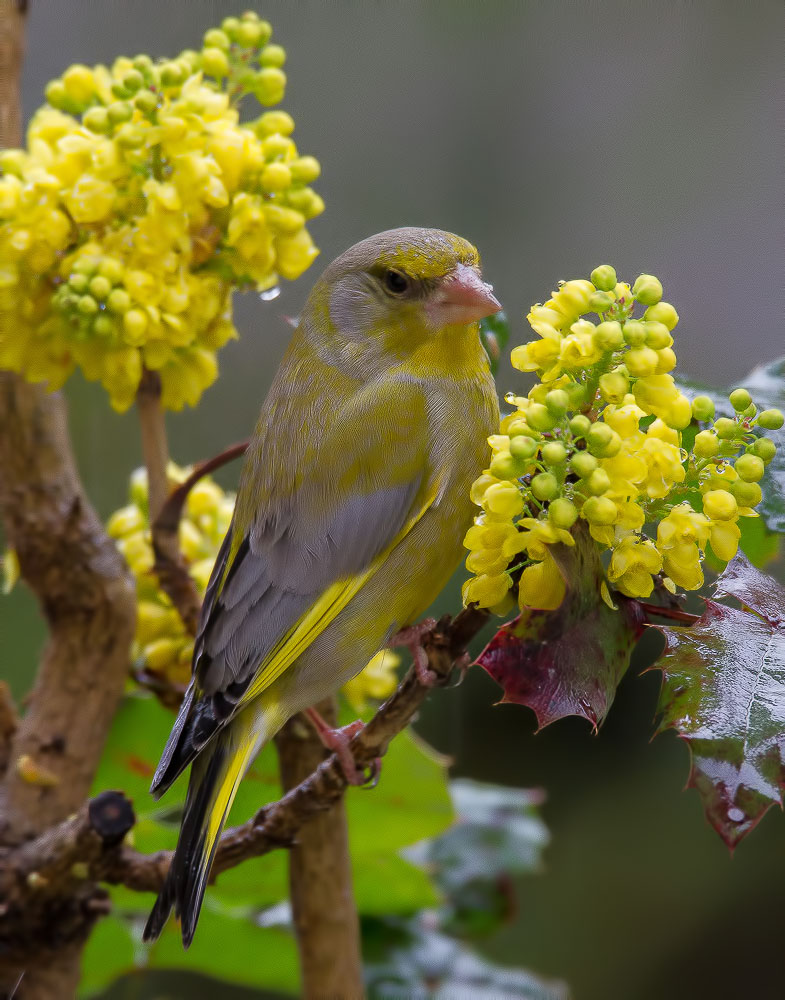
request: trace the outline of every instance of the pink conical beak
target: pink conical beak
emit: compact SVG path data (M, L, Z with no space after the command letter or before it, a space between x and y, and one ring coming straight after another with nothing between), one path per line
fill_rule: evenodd
M473 267L460 263L450 277L445 281L427 308L432 322L437 327L460 324L468 324L499 311L502 307L493 293L492 286L484 281Z

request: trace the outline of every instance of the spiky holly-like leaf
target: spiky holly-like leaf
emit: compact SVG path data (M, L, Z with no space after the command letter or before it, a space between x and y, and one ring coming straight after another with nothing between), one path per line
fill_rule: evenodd
M476 660L504 690L503 702L512 702L528 706L534 711L540 728L566 716L573 715L585 718L596 728L602 723L612 703L616 689L629 664L630 654L643 629L643 616L636 602L617 596L618 610L613 610L602 599L601 592L604 576L596 544L584 530L577 530L575 547L559 544L549 547L566 583L566 594L560 607L554 611L528 611L501 628Z
M674 729L690 748L692 761L689 785L698 789L709 821L731 849L751 830L774 803L781 804L785 778L785 591L775 580L754 568L744 556L738 555L717 582L716 596L733 596L743 604L741 610L708 599L703 616L690 628L659 626L666 639L666 652L654 666L663 671L663 682L658 709L663 714L660 729Z

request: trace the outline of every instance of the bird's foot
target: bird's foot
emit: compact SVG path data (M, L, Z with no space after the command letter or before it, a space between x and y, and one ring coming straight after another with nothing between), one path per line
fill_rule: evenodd
M415 669L418 679L422 685L429 688L437 685L440 680L439 675L429 667L428 656L422 644L422 637L433 629L437 621L431 617L413 626L401 630L392 637L389 643L389 647L403 647L408 648L413 657Z
M357 720L341 728L332 728L313 707L304 711L315 729L323 745L336 755L347 782L352 785L374 787L378 781L381 765L379 758L375 759L369 775L358 767L350 748L350 743L354 736L364 728L364 722Z

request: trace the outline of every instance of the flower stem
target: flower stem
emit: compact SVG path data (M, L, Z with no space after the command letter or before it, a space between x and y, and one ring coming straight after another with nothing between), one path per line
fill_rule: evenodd
M165 503L169 490L167 471L169 455L164 412L161 405L161 382L157 373L145 369L137 393L137 407L140 423L143 455L148 477L149 517L151 525Z

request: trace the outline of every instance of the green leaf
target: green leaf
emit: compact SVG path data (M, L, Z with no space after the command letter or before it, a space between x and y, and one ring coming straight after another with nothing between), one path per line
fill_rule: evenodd
M205 907L200 917L199 925L192 944L187 952L183 950L178 928L172 921L167 925L158 941L150 947L146 964L148 968L165 969L184 969L205 974L227 982L296 995L299 989L299 966L295 941L290 933L278 927L259 927L249 919L232 917Z
M488 317L483 318L480 322L480 337L490 361L492 373L496 374L500 357L508 342L510 335L509 324L505 313L501 311Z
M500 629L476 660L504 690L503 703L510 702L528 706L535 712L539 729L565 716L574 715L587 719L595 729L602 723L612 703L616 689L629 664L631 652L643 629L642 616L636 603L617 594L618 610L612 610L602 601L601 588L604 577L597 546L585 530L578 529L574 548L560 543L549 547L568 588L561 606L553 611L528 611Z
M716 596L734 596L743 604L740 610L709 600L699 621L689 628L658 626L666 638L666 652L654 666L664 672L658 710L663 715L659 731L673 728L688 745L693 759L688 785L697 788L709 821L731 849L751 830L774 803L781 804L785 777L785 591L776 581L753 567L741 554L732 561L718 581Z
M118 977L134 967L134 940L128 923L115 915L109 915L98 922L91 933L82 957L81 977L79 987L79 997L86 997L94 994L105 988Z
M440 898L429 875L420 868L396 854L356 854L352 852L352 861L354 893L358 910L363 915L376 916L411 915L422 909L438 905Z
M388 854L446 830L453 818L453 810L447 783L446 762L408 729L393 740L382 762L382 771L378 785L373 789L349 788L346 800L352 855Z

